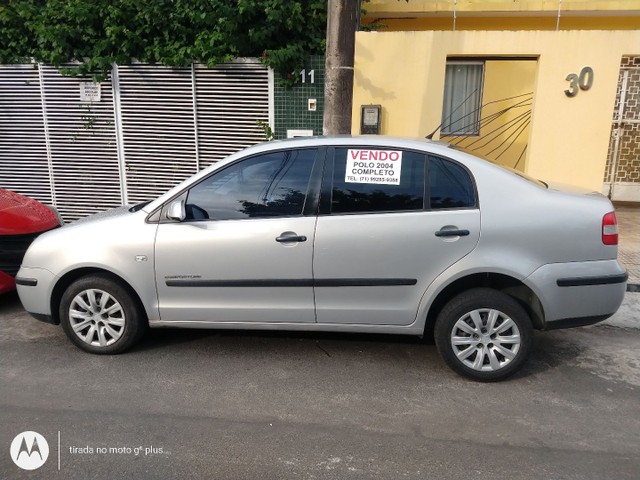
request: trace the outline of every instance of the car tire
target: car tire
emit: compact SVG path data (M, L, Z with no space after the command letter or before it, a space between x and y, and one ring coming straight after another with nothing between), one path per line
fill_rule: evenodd
M434 333L437 349L444 360L453 370L462 375L478 381L498 381L508 377L520 369L527 359L531 349L533 330L529 315L515 299L499 291L488 288L476 288L461 293L448 302L437 317Z
M141 312L136 301L128 290L107 275L96 274L79 278L69 285L63 295L60 303L59 312L62 326L66 334L75 345L88 352L98 354L114 354L122 352L130 348L142 337L148 326L145 316Z

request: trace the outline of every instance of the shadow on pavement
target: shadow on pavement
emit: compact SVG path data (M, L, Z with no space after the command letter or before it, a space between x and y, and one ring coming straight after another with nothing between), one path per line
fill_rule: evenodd
M7 312L11 312L13 313L22 310L22 307L18 295L16 291L12 291L0 295L0 312L4 313Z
M529 360L520 371L513 376L514 379L526 377L539 374L564 365L574 364L573 360L580 356L583 348L570 341L567 331L541 332L536 331L534 335L534 341L531 354Z
M341 333L329 332L311 332L258 330L208 329L195 329L163 328L161 329L150 329L141 342L134 350L139 351L153 350L159 348L165 348L171 345L209 341L215 342L217 338L227 344L229 340L249 340L261 342L278 341L313 341L365 343L388 345L394 344L401 345L433 345L433 339L405 335Z
M150 329L138 345L132 349L130 353L146 355L165 350L175 353L200 355L223 352L228 355L267 355L274 353L306 355L310 349L318 349L324 357L338 356L355 358L363 352L382 362L393 356L407 360L422 356L427 363L437 362L440 368L444 366L435 347L432 334L423 337L399 335L320 332L273 331L266 330L188 329ZM514 380L529 377L571 363L582 354L582 347L573 343L569 331L535 332L534 341L530 359L520 371L511 378ZM0 314L19 315L23 310L16 292L0 295ZM44 328L59 328L29 318L28 321ZM60 329L60 342L66 341ZM76 348L69 342L68 349Z

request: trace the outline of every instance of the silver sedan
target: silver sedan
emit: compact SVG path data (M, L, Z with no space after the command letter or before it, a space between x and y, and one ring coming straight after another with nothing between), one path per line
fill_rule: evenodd
M72 342L87 352L113 354L132 348L148 327L304 330L422 335L433 331L439 353L456 372L478 380L500 380L520 369L530 352L533 331L593 324L614 314L623 300L627 275L617 260L617 223L611 202L601 194L560 190L437 142L380 137L325 137L265 143L242 151L206 169L149 203L104 212L42 235L30 246L17 277L18 291L25 309L38 319L61 325Z

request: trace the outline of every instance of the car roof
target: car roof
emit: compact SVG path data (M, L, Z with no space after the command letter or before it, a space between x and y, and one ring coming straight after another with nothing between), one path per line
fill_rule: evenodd
M441 141L436 141L424 138L391 136L373 135L354 136L350 135L335 135L333 136L323 136L301 137L264 142L239 151L216 163L222 165L244 156L291 148L307 148L327 146L343 147L354 147L361 146L412 149L450 156L456 156L456 151L452 149L449 143ZM466 154L465 157L473 155Z
M393 136L367 135L360 136L344 135L336 135L332 136L324 136L302 137L264 142L241 150L230 155L224 159L209 166L146 205L141 210L148 213L152 211L183 188L186 183L192 184L209 175L212 171L220 168L239 159L252 155L293 148L308 148L328 146L343 147L379 147L413 149L431 153L445 155L449 157L462 157L469 161L476 161L488 163L484 161L465 153L453 150L448 143L424 138L412 138Z
M352 136L354 135L331 135L327 136L297 137L289 139L275 140L258 144L245 150L246 151L253 148L267 146L271 149L306 146L349 146L356 145L379 146L401 146L405 148L416 148L423 149L430 146L442 146L449 147L448 143L439 141L435 141L424 138L392 136L372 135Z

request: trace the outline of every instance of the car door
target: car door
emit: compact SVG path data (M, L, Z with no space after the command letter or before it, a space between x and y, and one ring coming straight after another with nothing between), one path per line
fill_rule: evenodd
M458 163L434 157L430 158L422 152L355 147L330 149L328 166L325 170L319 216L316 229L314 261L316 313L318 323L341 324L407 325L415 321L419 302L430 283L441 273L471 251L478 242L480 231L480 216L473 182L470 173Z
M163 209L155 246L156 280L161 321L186 322L255 322L298 323L315 322L312 282L312 251L317 209L308 205L313 199L307 195L318 149L299 149L270 152L240 160L213 174L189 189ZM184 203L184 221L169 220L167 211L176 201ZM305 206L311 213L305 214Z

